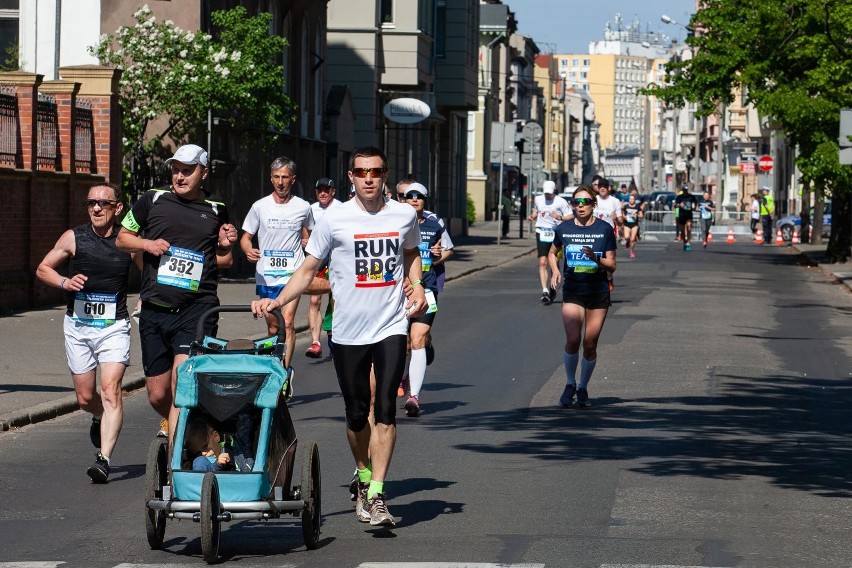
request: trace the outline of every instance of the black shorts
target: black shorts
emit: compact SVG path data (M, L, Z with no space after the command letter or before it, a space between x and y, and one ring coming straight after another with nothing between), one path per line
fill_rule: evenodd
M537 257L547 256L549 253L554 242L541 242L539 233L536 234Z
M149 302L143 302L139 324L143 368L146 378L161 375L172 368L175 356L179 354L188 354L190 346L194 339L199 319L204 312L217 305L209 303L191 304L183 308L173 309L161 307ZM211 336L216 334L218 315L206 319L204 333Z
M347 427L354 432L360 432L367 424L371 399L370 376L371 367L375 366L376 384L374 412L376 424L395 425L397 388L405 368L407 341L407 335L393 335L373 344L363 345L344 345L335 343L332 352L333 359L340 389L344 400Z
M608 291L592 294L588 294L580 295L568 293L567 291L563 291L563 303L575 304L587 309L604 309L610 307L611 303L610 293Z
M692 214L690 214L686 216L678 216L677 219L677 223L681 225L685 225L688 222L692 222L693 218Z
M425 314L419 317L409 319L409 330L411 323L422 323L427 325L431 327L433 325L437 311ZM433 291L434 296L437 305L438 292Z

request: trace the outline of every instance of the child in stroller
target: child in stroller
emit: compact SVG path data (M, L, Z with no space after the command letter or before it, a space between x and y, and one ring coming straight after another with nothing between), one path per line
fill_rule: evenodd
M186 425L185 445L187 458L185 467L197 471L251 471L254 464L252 446L255 433L255 419L248 410L242 410L237 417L235 435L223 434L212 423L211 419L203 415L196 415Z

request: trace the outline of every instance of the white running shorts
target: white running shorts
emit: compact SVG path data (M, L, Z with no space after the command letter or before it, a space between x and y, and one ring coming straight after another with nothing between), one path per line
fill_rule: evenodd
M130 319L119 320L115 323L105 328L93 327L76 321L66 314L64 320L64 329L67 364L72 374L83 374L96 368L99 363L121 363L128 366L130 360Z

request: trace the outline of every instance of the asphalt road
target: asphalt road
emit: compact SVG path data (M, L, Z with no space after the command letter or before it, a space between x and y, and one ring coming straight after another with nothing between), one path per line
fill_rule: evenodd
M821 567L849 565L852 424L848 419L852 374L852 295L786 249L739 244L685 252L669 241L642 241L636 261L620 260L612 306L599 349L599 360L590 388L592 408L564 410L555 405L563 384L560 307L539 305L534 257L527 257L453 281L442 296L435 328L436 361L428 368L421 418L399 417L398 443L386 489L399 525L390 531L358 524L346 488L353 467L343 436L342 406L330 362L304 360L305 337L297 343L296 394L291 410L299 437L317 440L322 460L324 521L321 548L306 552L296 521L237 522L224 526L221 550L227 563L245 567L437 567L534 566L561 567L665 566ZM127 419L116 454L113 480L106 486L90 485L84 471L92 459L86 416L79 412L0 435L0 488L4 497L0 525L5 541L0 562L45 562L40 566L200 565L199 525L186 521L168 523L164 551L149 550L143 529L144 454L158 422L141 392L126 399Z

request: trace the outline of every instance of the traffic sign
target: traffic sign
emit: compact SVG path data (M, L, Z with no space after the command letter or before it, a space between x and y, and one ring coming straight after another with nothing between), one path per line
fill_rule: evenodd
M755 163L751 162L741 162L740 167L740 172L743 173L756 173L755 167Z
M524 126L522 130L522 138L526 141L532 143L536 142L540 142L543 136L543 130L542 126L537 123L533 122L527 122Z
M758 168L763 172L769 172L773 169L774 161L772 157L768 155L764 155L759 158L758 163Z

